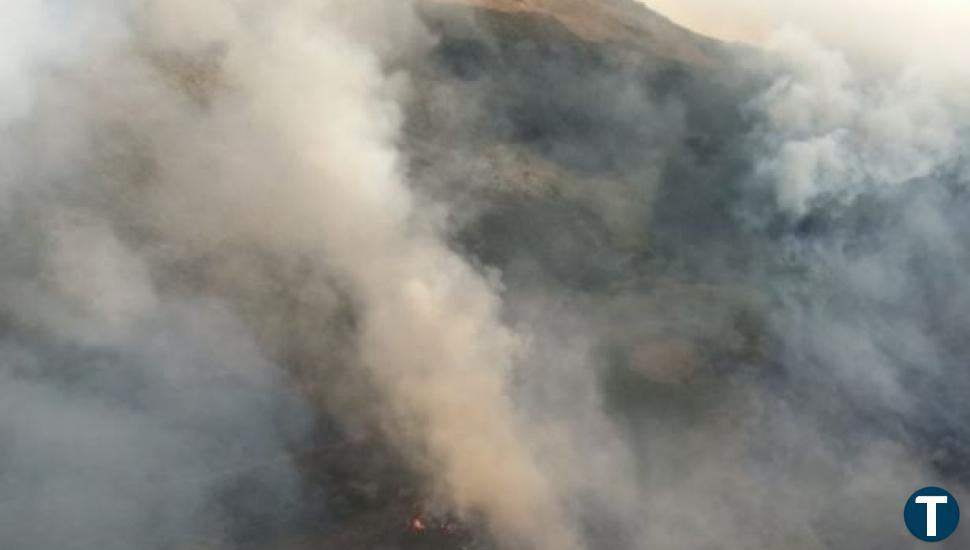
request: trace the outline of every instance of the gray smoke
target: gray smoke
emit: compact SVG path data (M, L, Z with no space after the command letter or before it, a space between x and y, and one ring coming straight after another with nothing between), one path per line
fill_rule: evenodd
M299 450L345 439L375 440L430 505L484 530L498 548L557 549L908 548L900 507L912 490L935 483L966 496L968 355L967 141L970 102L930 55L884 64L797 30L783 29L763 50L725 45L678 31L656 35L685 42L671 46L609 39L609 16L597 17L595 37L575 33L582 25L514 10L494 12L447 3L370 0L63 2L19 2L0 25L0 542L4 548L152 548L269 546L292 535L311 484ZM320 418L335 420L340 433L320 433ZM326 509L333 494L311 495Z
M421 135L415 152L436 193L472 214L454 217L456 242L472 255L503 270L508 317L532 339L511 391L532 420L532 438L591 548L904 548L914 544L900 520L901 505L914 489L940 483L962 495L966 488L965 371L965 285L956 274L967 270L964 240L967 120L965 94L934 60L918 55L889 62L821 43L807 32L782 28L764 50L725 46L712 51L713 66L691 66L628 46L579 40L554 22L516 14L447 12L435 19L441 38L432 67L421 70L430 100L417 102L412 129Z
M279 460L279 467L259 471L253 481L270 494L247 498L294 498L295 475L283 454L305 415L283 360L299 360L307 371L325 373L331 363L348 360L365 378L376 405L338 413L343 417L365 416L420 470L432 471L431 486L460 514L481 513L502 541L527 547L570 548L578 544L528 446L504 390L505 374L512 366L520 340L500 323L496 285L451 251L441 238L434 207L425 210L408 188L395 145L401 116L394 102L407 83L384 68L407 57L426 41L408 6L389 2L291 2L275 5L218 1L117 3L108 1L85 5L38 3L23 7L25 59L12 62L14 111L5 122L5 256L2 299L10 342L6 368L4 478L10 485L2 535L9 547L167 546L174 533L217 521L210 479L254 460ZM337 331L341 301L352 301L352 335L321 349L315 341ZM316 329L289 330L304 319L279 313L285 300L309 304L311 319L324 320ZM320 388L315 397L359 391L339 386ZM310 275L292 289L287 273L300 268Z

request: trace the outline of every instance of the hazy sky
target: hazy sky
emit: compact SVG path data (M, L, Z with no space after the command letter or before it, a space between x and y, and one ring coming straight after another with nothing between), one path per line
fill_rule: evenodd
M919 50L921 55L930 52L937 54L957 47L960 54L965 53L970 41L964 38L970 25L970 2L965 0L817 0L640 0L649 6L676 21L699 32L724 39L761 43L777 28L788 25L805 28L826 43L862 52L894 55Z

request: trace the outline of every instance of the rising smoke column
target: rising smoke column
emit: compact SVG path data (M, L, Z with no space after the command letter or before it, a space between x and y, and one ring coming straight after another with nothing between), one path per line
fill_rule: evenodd
M207 150L193 164L215 166L217 187L224 182L230 195L219 195L214 206L244 200L234 219L221 219L213 230L228 239L258 242L270 238L269 247L310 251L319 255L361 303L358 346L361 366L369 370L382 397L380 420L390 437L430 469L430 475L459 510L483 512L501 539L535 548L572 548L577 544L557 513L555 497L518 435L512 407L504 392L504 378L514 359L516 340L498 321L499 301L493 288L444 244L436 229L423 218L402 177L400 159L393 146L398 122L396 107L382 95L388 93L378 58L366 46L370 34L347 36L345 28L334 26L359 7L338 3L321 5L299 3L275 8L253 29L241 29L229 39L223 68L230 87L242 90L245 102L238 111L231 103L222 123L254 125L237 144L240 156L211 156ZM365 31L382 34L389 19ZM175 156L196 157L195 151L178 151ZM269 175L267 179L253 179L252 173ZM258 164L251 167L248 155L256 156Z
M42 298L45 289L25 296L15 269L6 277L3 303L9 315L57 340L69 336L142 355L156 333L141 318L193 304L180 324L212 354L236 348L222 366L201 360L202 376L215 376L248 360L259 378L274 376L259 342L233 314L232 292L213 281L179 277L178 272L217 262L232 280L257 277L254 287L272 285L232 263L253 249L282 264L301 261L340 285L356 306L355 363L369 375L380 401L360 408L374 409L382 431L432 480L435 490L462 514L482 514L502 542L523 548L579 548L578 539L561 515L555 491L532 456L504 387L522 342L499 321L499 288L446 246L434 208L426 208L410 193L396 146L401 115L394 101L405 80L386 75L383 57L416 47L425 39L406 6L395 2L296 1L270 4L213 0L31 5L38 20L26 50L43 56L8 70L29 106L11 123L4 155L23 155L6 178L20 201L6 211L8 232L22 221L12 210L26 211L37 239L53 241L54 250L27 254L23 270L49 269L59 294ZM170 346L152 347L151 374L166 379L184 367L186 342L177 338ZM169 448L171 440L160 432L151 446L137 439L118 444L130 450ZM257 408L237 421L260 425L264 412ZM54 378L71 364L69 357L47 366ZM75 36L66 52L47 44ZM164 508L184 505L178 495L160 501ZM201 407L213 406L224 398L216 393ZM212 302L213 320L198 310ZM163 453L158 466L177 468ZM89 488L74 489L81 499ZM29 135L29 147L17 139Z

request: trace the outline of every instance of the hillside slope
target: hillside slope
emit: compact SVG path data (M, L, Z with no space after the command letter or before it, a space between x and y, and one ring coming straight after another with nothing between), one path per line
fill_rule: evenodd
M527 14L553 18L584 39L594 41L622 41L649 49L653 54L689 63L708 64L712 62L711 51L715 46L714 41L707 39L674 24L664 17L631 0L427 0L431 3L460 4L507 13Z

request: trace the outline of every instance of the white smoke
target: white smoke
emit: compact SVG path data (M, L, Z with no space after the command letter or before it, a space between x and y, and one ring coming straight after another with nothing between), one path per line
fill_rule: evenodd
M428 42L406 2L295 1L276 3L212 1L98 2L83 6L36 3L17 10L19 32L5 38L14 54L2 69L12 100L2 148L14 166L5 173L5 230L11 251L25 256L0 282L5 315L55 341L151 355L142 375L176 385L173 399L188 398L195 377L217 380L235 371L262 380L281 376L266 364L275 344L246 331L261 330L259 306L253 312L232 302L233 292L276 284L271 276L246 272L249 253L273 258L282 273L291 264L306 264L319 279L303 288L323 291L336 281L357 307L353 362L368 375L380 402L359 409L374 409L379 426L459 514L482 514L499 538L509 545L530 548L578 549L578 538L560 510L556 493L532 455L505 386L523 343L499 321L499 285L452 252L444 242L436 209L422 204L410 191L397 147L401 117L396 101L407 85L387 68ZM142 460L131 453L159 455L154 463L181 476L202 476L168 455L179 452L180 437L163 430L112 428L114 411L82 400L76 406L97 408L77 430L78 438L113 433L98 450L118 453L103 473L120 476ZM66 427L47 402L48 380L70 375L71 360L45 365L36 400L37 424L28 430L8 415L14 430L39 434ZM63 541L46 535L5 530L1 536L12 548ZM243 401L233 405L235 421L260 427L262 410ZM44 518L70 535L70 504ZM155 492L162 509L183 507L187 500ZM53 464L51 478L74 483L66 462ZM75 34L83 49L64 53L54 43ZM89 499L90 486L51 488ZM225 397L215 393L197 407L219 409ZM141 514L138 506L99 490L102 497ZM131 522L129 543L142 537L140 522ZM20 492L39 500L40 487L26 486ZM163 327L171 321L176 333L166 345ZM20 374L5 372L9 387L17 387ZM140 422L165 421L165 414L148 414ZM43 245L20 244L22 231ZM114 534L120 526L102 522L98 526ZM283 446L266 437L269 454Z
M966 132L967 105L922 65L907 66L895 73L872 76L866 71L857 69L846 55L837 50L822 46L803 31L789 28L774 34L767 51L785 68L785 72L754 104L765 116L763 146L768 151L761 167L777 185L778 200L783 207L799 215L805 214L816 200L833 199L847 203L872 186L896 185L930 177L960 161L966 152L960 137Z
M579 159L587 141L554 142L549 180L574 175L565 161L609 173L638 158L629 178L566 194L586 221L599 218L639 247L646 227L689 228L670 242L689 248L700 234L726 250L734 233L752 239L738 268L718 257L666 251L687 264L702 256L702 270L657 264L647 249L600 268L615 279L587 288L529 272L541 259L529 258L516 287L452 249L447 219L476 218L425 199L408 173L401 101L415 98L405 67L435 44L406 1L102 0L84 3L20 2L0 25L0 255L0 545L12 548L168 548L213 531L230 548L237 509L220 492L218 480L255 462L275 464L242 477L262 509L285 511L301 480L287 453L307 434L311 402L356 429L380 433L429 484L429 492L471 524L483 519L503 549L826 547L849 544L860 531L882 548L896 540L897 500L913 481L938 475L904 438L861 424L848 405L917 424L921 397L909 394L909 362L937 374L959 355L938 347L914 291L929 291L917 264L922 250L945 251L924 265L954 300L944 311L959 329L963 303L962 225L942 194L919 195L898 225L859 249L835 222L827 241L768 240L718 225L726 205L747 213L750 181L708 185L670 176L671 166L707 162L683 155L695 117L676 101L651 108L635 63L627 76L571 90L568 100L608 119L592 144L616 157ZM883 193L895 199L942 174L965 174L967 95L929 56L871 69L859 56L798 30L778 32L756 72L770 81L742 110L752 121L753 179L773 196L766 217L838 216ZM454 125L463 127L492 113L473 83L454 93L440 83ZM579 249L553 225L548 244L568 275ZM742 316L752 310L770 323L762 350ZM851 526L830 504L837 499L860 511ZM581 64L541 74L567 83ZM650 141L623 149L616 134ZM446 169L455 178L465 169L459 160ZM613 195L639 190L636 203ZM673 212L650 211L658 199Z

